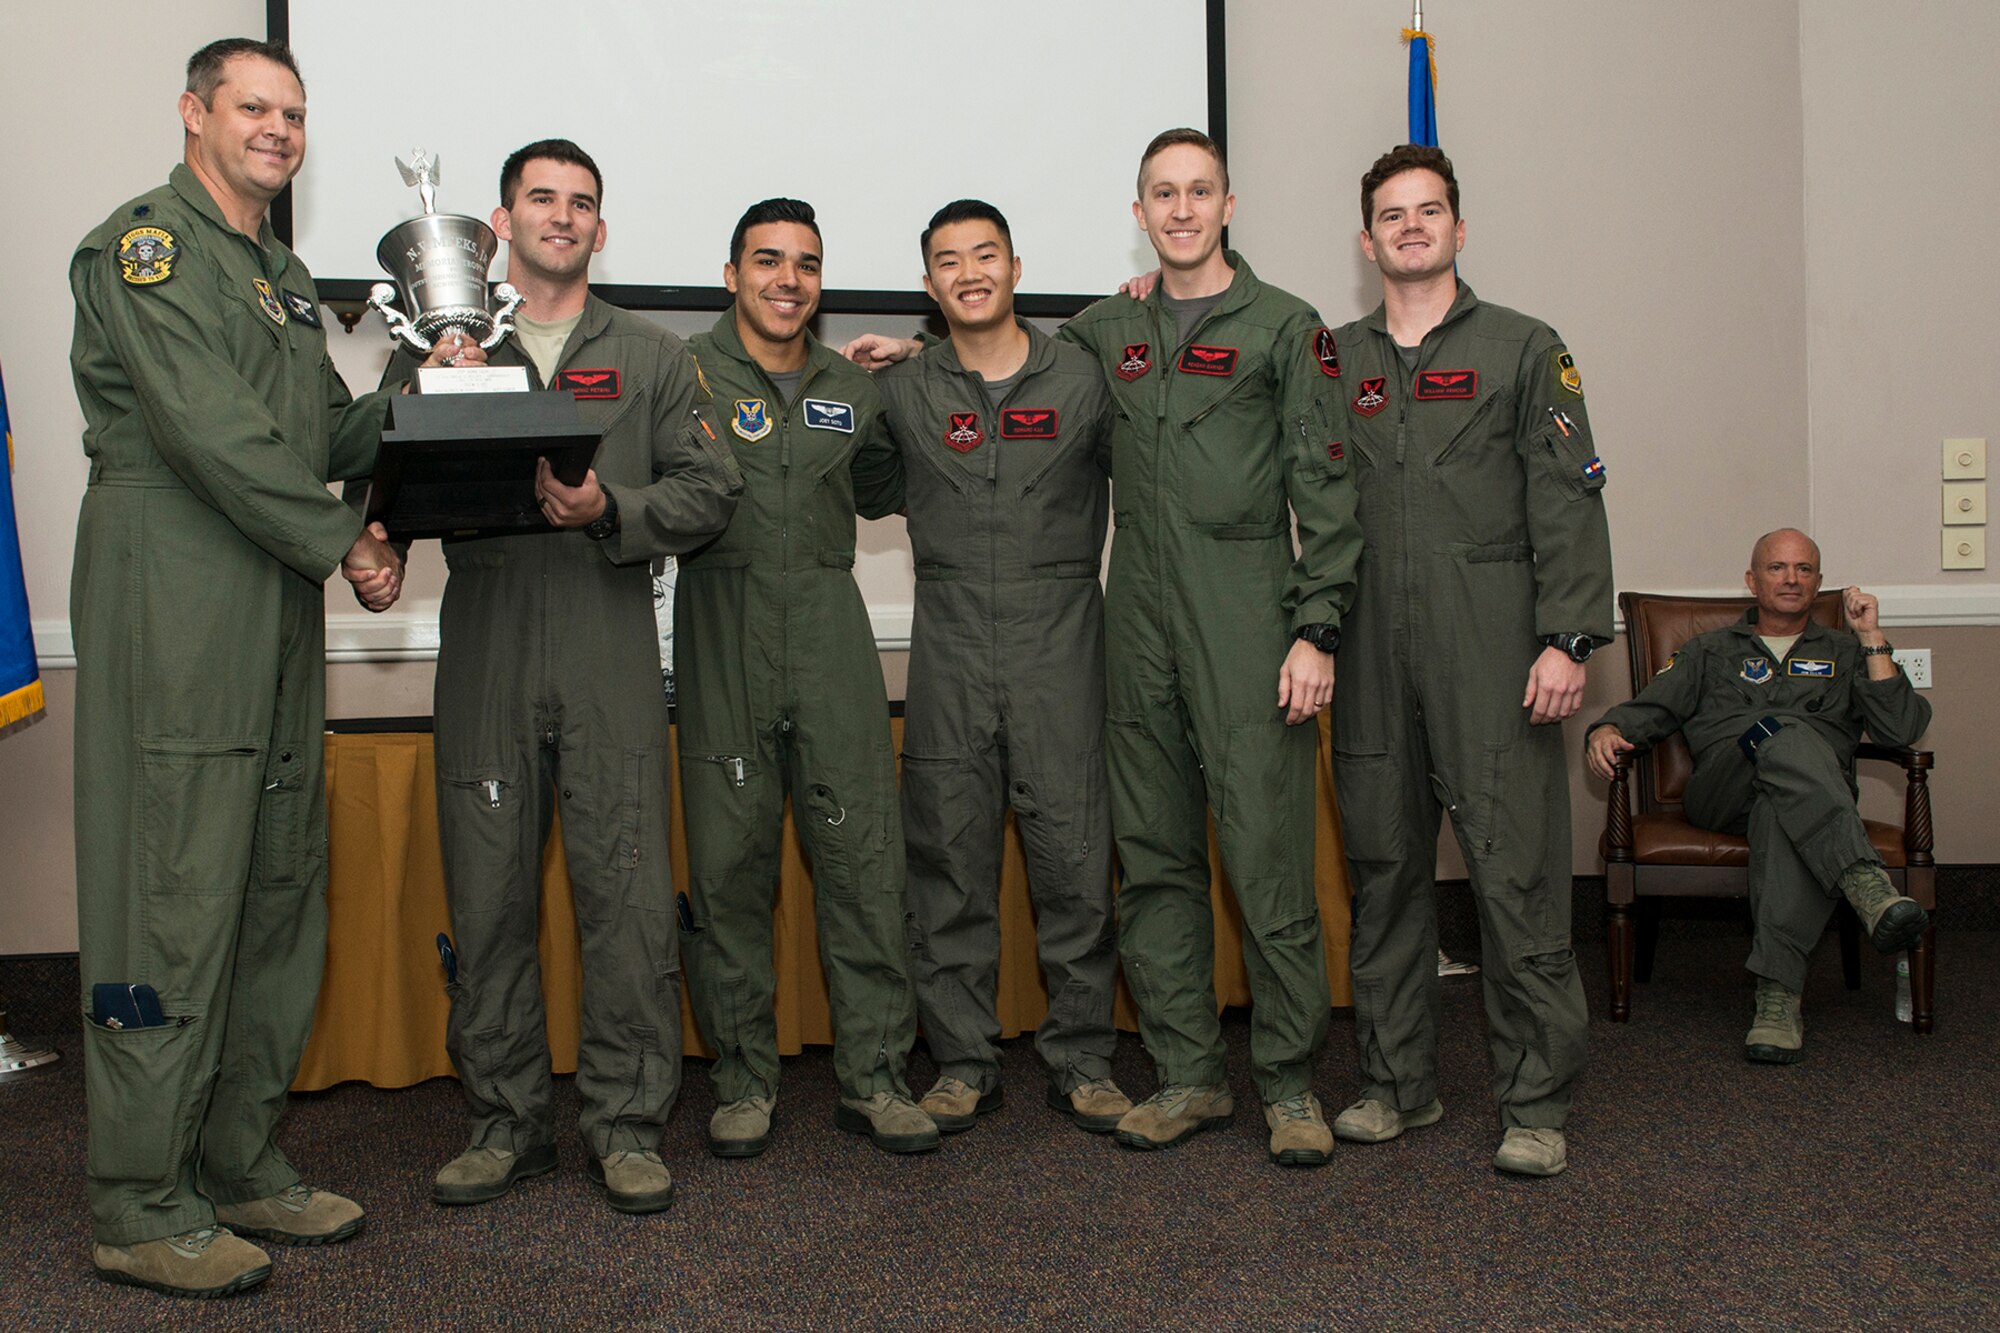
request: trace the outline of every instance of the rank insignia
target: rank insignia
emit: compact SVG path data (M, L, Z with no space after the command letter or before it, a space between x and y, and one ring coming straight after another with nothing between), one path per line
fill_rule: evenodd
M1314 354L1323 373L1328 377L1339 378L1341 373L1335 336L1330 329L1322 327L1314 334L1313 343Z
M1148 342L1124 346L1123 356L1115 371L1118 377L1129 382L1143 376L1151 367Z
M855 430L855 414L852 404L808 398L802 401L805 414L805 424L809 427L836 431L852 435Z
M947 446L961 453L969 452L984 440L977 413L950 413L948 427L942 439Z
M557 374L554 389L570 391L574 398L581 400L606 400L617 399L621 393L620 373L616 368L565 369Z
M1232 348L1190 344L1182 353L1175 368L1182 373L1226 377L1233 375L1238 356L1238 349Z
M1582 467L1582 474L1587 481L1598 481L1604 479L1606 475L1606 468L1600 457L1594 456Z
M132 215L134 218L143 219L149 217L152 211L152 206L148 203L140 203L133 208Z
M1354 411L1361 416L1370 417L1380 412L1386 405L1385 385L1387 377L1363 378L1360 383L1360 391L1352 403Z
M270 283L263 278L253 279L253 286L257 293L260 304L264 311L276 324L282 326L288 321L284 305L279 300Z
M1573 356L1565 350L1558 348L1553 354L1555 370L1562 388L1577 396L1582 396L1581 378L1574 362Z
M1659 669L1656 675L1662 675L1670 671L1679 663L1681 655L1678 651L1669 656L1667 660Z
M1059 415L1056 409L1004 409L1000 415L1000 436L1004 439L1052 439L1057 438Z
M178 254L177 243L169 232L159 227L145 226L129 230L120 237L116 253L123 281L131 285L150 285L166 281L173 276L172 265Z
M1739 672L1740 678L1749 683L1761 685L1770 682L1774 677L1772 665L1766 657L1756 656L1745 659Z
M773 428L765 400L760 398L734 400L734 417L730 425L735 434L747 441L757 441L767 436Z
M317 328L322 327L317 305L314 301L300 294L285 290L283 294L284 303L293 316L308 327Z
M1476 369L1426 371L1418 372L1413 393L1415 399L1424 401L1447 400L1467 400L1476 397L1478 377Z
M1787 664L1787 675L1794 677L1813 677L1832 678L1835 674L1835 662L1831 660L1817 659L1792 659Z

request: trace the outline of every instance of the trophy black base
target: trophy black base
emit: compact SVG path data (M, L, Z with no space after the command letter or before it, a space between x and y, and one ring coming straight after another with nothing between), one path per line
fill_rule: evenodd
M602 436L601 428L582 421L572 394L557 392L410 394L393 399L364 507L366 521L383 523L393 541L431 537L452 538L556 531L542 515L535 496L536 460L546 457L556 478L571 487L583 483Z

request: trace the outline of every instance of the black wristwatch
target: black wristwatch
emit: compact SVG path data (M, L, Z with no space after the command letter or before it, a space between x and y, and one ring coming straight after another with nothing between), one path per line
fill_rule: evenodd
M613 494L607 490L603 490L605 505L601 514L584 527L586 535L594 541L603 541L618 531L619 526L617 505Z
M1562 651L1573 661L1579 663L1587 662L1595 649L1595 640L1588 634L1572 632L1543 636L1540 641L1546 646Z
M1336 626L1324 622L1300 626L1295 632L1295 639L1305 642L1321 652L1331 654L1337 652L1341 641L1341 630Z

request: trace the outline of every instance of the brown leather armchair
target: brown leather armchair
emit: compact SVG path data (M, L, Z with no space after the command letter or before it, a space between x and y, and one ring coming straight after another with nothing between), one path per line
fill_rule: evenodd
M1683 814L1682 797L1694 765L1683 737L1678 733L1650 749L1625 756L1615 766L1600 849L1607 865L1607 942L1613 1022L1629 1021L1632 981L1649 979L1657 929L1657 904L1640 904L1641 899L1677 896L1747 897L1748 846L1744 839L1697 828ZM1935 912L1935 869L1928 775L1934 763L1932 752L1862 743L1856 758L1897 763L1906 774L1905 809L1902 825L1865 821L1867 833L1900 891ZM1639 692L1689 638L1736 622L1753 603L1747 598L1704 598L1625 592L1618 597L1625 624L1633 692ZM1909 952L1914 1033L1932 1032L1934 925ZM1838 909L1845 977L1850 990L1859 986L1859 929L1851 909L1843 902ZM1812 619L1834 628L1846 628L1841 595L1824 592L1813 604ZM1635 959L1634 904L1641 908Z

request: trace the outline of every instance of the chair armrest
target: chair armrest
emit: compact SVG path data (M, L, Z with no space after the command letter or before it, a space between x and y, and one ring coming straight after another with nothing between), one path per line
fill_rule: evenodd
M1933 865L1934 834L1927 772L1936 765L1933 752L1905 747L1893 747L1864 741L1856 749L1856 759L1880 760L1895 763L1904 769L1906 777L1904 824L1905 850L1911 865Z
M1613 773L1607 794L1606 825L1603 843L1604 858L1608 862L1630 862L1633 858L1633 819L1630 790L1631 754L1618 756L1613 762Z

